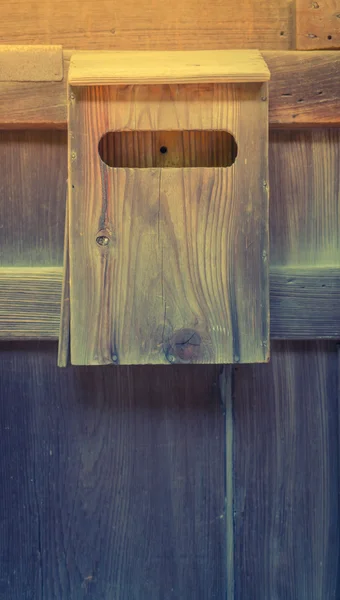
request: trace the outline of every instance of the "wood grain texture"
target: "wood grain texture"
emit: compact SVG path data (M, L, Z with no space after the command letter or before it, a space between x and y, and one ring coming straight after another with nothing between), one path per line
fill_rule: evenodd
M269 122L272 127L293 127L340 126L340 102L339 98L340 80L340 56L338 52L325 51L309 53L303 52L270 52L262 52L271 73L269 104Z
M235 568L234 545L234 461L233 448L234 444L233 435L233 387L234 367L230 365L224 365L221 370L219 377L219 386L222 409L224 413L226 426L225 431L225 462L226 470L225 483L226 507L225 512L226 534L226 571L227 575L226 579L227 587L226 599L235 599Z
M271 323L271 337L283 339L331 338L340 338L340 268L309 267L270 267L270 301Z
M55 339L58 332L60 318L61 282L62 270L54 268L36 268L0 268L0 338L5 339L23 339L28 338Z
M1 266L29 267L47 266L51 267L62 264L64 231L66 185L67 171L67 138L64 132L17 131L13 132L2 131L0 135L0 202Z
M61 81L63 78L63 57L62 46L44 46L30 45L26 46L20 45L0 45L0 81L23 82Z
M163 52L155 51L137 51L77 52L71 56L68 82L72 86L167 84L215 83L260 82L269 81L270 75L268 68L259 51L255 50L212 50L180 51L176 50Z
M70 119L70 186L71 360L72 364L128 364L172 362L178 360L206 363L263 361L268 359L268 261L267 116L266 87L253 83L238 85L143 86L71 88ZM144 130L212 129L232 131L238 145L238 157L232 168L180 169L110 169L99 159L98 143L105 131L137 129ZM97 247L96 238L104 235L109 240L108 246Z
M337 361L335 344L318 342L308 343L273 342L270 365L263 366L241 366L236 368L235 376L234 429L234 475L235 547L235 599L240 600L271 600L275 598L294 600L336 600L339 575L339 506L338 502L339 480L338 438Z
M224 420L216 388L217 376L216 367L176 366L172 368L56 368L57 349L55 344L30 345L2 344L0 354L0 419L2 426L0 465L2 475L1 504L5 517L1 521L0 555L1 559L0 593L4 600L33 600L86 599L152 600L194 597L200 600L225 598L224 439Z
M312 0L296 0L296 48L303 50L310 50L340 48L340 7L337 0Z
M340 126L340 117L338 91L340 84L340 57L338 52L286 52L264 51L262 54L271 72L269 104L269 123L271 127L311 127ZM67 91L66 87L71 51L64 50L64 80L59 83L0 83L0 128L40 128L67 129Z
M340 338L339 292L340 268L312 267L291 267L271 267L270 272L270 338L275 339L312 339L319 338L336 339ZM45 268L19 269L0 269L0 280L4 285L1 296L0 331L0 338L13 339L23 338L28 339L58 339L60 328L60 301L62 294L63 268L58 267L51 269Z
M271 0L254 4L252 0L231 0L227 3L213 0L208 4L202 0L191 0L166 3L161 0L135 2L135 0L117 1L99 0L92 2L57 0L42 0L34 5L34 10L27 4L11 0L2 6L2 17L0 25L0 40L6 44L61 44L67 48L96 50L185 50L239 48L257 48L261 43L261 49L289 49L294 47L293 26L294 13L290 0ZM24 23L24 27L18 27L18 23Z
M340 186L339 182L340 142L340 129L324 130L271 132L269 141L270 149L269 162L271 195L270 210L270 235L271 245L270 264L274 266L280 265L301 266L340 266Z

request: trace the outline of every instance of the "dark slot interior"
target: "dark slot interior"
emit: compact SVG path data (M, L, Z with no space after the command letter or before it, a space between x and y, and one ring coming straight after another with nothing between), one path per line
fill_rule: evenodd
M136 131L108 132L101 139L99 143L99 154L104 163L111 167L143 168L164 167L229 167L234 163L237 155L237 145L234 137L228 131L200 130L191 130L189 131Z

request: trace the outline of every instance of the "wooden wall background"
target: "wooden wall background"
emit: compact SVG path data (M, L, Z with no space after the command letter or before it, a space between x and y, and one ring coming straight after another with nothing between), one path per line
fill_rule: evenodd
M216 367L56 368L57 344L48 342L0 343L1 486L0 491L0 600L81 600L233 599L240 600L336 600L339 596L339 362L336 341L273 341L270 365L238 367L221 375ZM290 1L215 0L207 4L199 0L171 3L128 0L124 3L39 0L31 4L12 0L0 8L0 43L42 44L61 43L67 48L150 49L253 48L287 50L295 48L295 5ZM340 266L339 237L340 180L339 176L340 134L338 129L270 131L271 265ZM0 136L0 212L1 266L54 266L62 264L67 164L65 131L1 131Z

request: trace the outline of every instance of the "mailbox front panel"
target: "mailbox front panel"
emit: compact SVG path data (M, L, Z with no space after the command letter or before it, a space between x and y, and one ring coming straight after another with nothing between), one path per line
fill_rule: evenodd
M166 364L179 362L214 363L262 362L268 360L269 295L268 278L268 121L267 84L246 83L242 84L207 84L100 86L70 88L69 117L69 240L70 262L71 364Z

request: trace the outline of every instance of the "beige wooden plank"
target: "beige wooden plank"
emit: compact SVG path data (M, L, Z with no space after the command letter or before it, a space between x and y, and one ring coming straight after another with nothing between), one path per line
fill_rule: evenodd
M70 203L71 335L71 363L77 364L166 362L175 356L180 343L176 332L191 331L201 338L200 348L192 359L198 362L262 361L267 358L268 283L267 278L267 176L267 107L265 86L253 83L234 86L149 86L73 88L74 96L70 104L70 164L72 199ZM215 168L109 169L98 158L98 141L103 133L111 129L130 129L151 130L165 128L170 129L219 129L233 131L238 145L238 158L231 169ZM108 246L98 247L95 237L105 235L109 241Z
M186 84L190 83L263 82L269 80L270 74L267 66L260 53L255 50L199 50L195 51L141 51L77 52L71 58L69 73L69 84L73 86L100 85L122 85L176 83Z
M269 122L271 127L299 127L340 126L339 94L340 80L340 57L338 52L269 52L262 53L271 73L269 104ZM67 80L71 51L64 51L64 81L57 83L0 83L0 128L30 128L34 127L59 129L67 127Z
M340 275L340 268L314 267L286 267L270 267L270 309L271 313L270 334L272 339L312 339L316 338L339 339L340 335L339 297ZM63 271L62 267L46 268L0 268L0 279L2 291L0 297L0 339L45 339L58 339L60 323L60 304L62 292Z
M340 6L338 0L296 0L296 47L301 50L334 49L340 49Z
M231 0L224 2L213 0L208 3L203 0L177 0L167 3L162 0L136 2L136 0L97 0L93 2L58 0L44 0L34 3L34 11L30 3L10 0L1 6L0 37L2 43L41 44L61 44L67 48L97 50L183 50L239 48L257 48L260 42L262 49L289 49L293 47L293 14L290 0L269 0L254 4L253 0Z
M53 81L57 82L63 80L63 57L62 46L12 45L0 45L0 82L44 82Z

